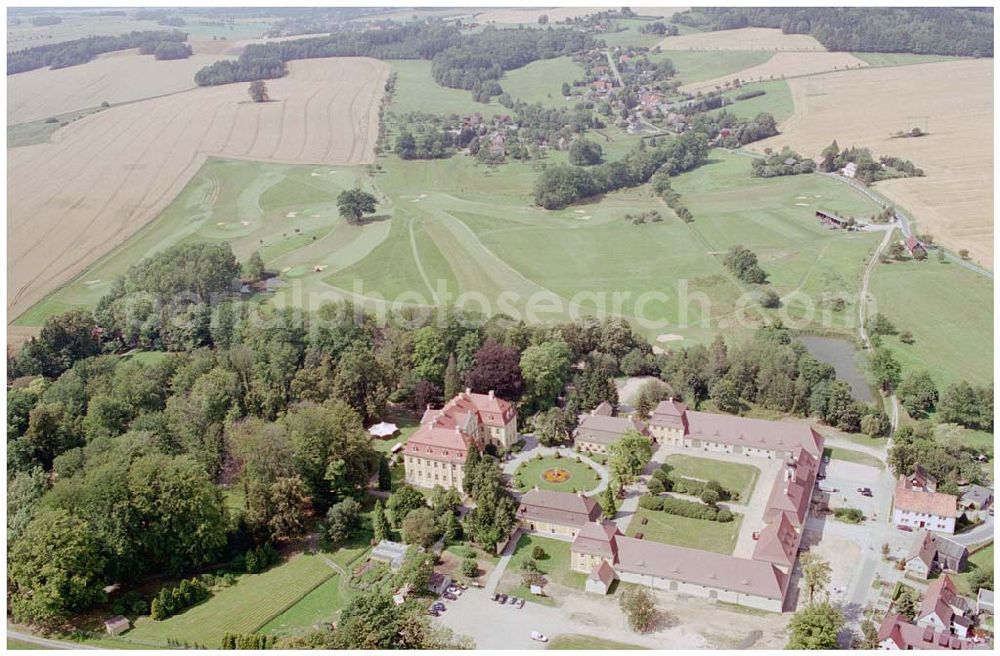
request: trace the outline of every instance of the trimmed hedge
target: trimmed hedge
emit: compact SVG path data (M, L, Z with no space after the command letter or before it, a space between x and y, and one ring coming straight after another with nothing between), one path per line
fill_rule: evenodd
M653 510L694 519L699 519L708 521L729 522L734 520L733 514L727 509L717 509L705 504L672 497L660 497L649 495L645 495L639 499L639 507L648 510Z
M182 580L177 587L162 587L151 605L151 616L153 620L164 620L208 598L209 594L208 588L196 578Z
M736 95L735 100L741 101L761 96L766 94L766 91L758 89L743 92Z

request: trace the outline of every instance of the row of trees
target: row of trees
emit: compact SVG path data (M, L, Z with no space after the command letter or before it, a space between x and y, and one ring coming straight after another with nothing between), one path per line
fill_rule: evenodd
M708 30L722 30L749 27L780 28L785 34L811 34L830 51L891 52L991 57L993 53L993 13L987 9L912 7L871 7L749 8L711 8L703 7L672 15L672 22Z
M643 184L659 171L669 177L694 168L706 162L709 149L708 139L703 134L689 132L655 147L648 147L642 142L620 160L599 165L586 169L569 165L548 165L534 182L534 199L537 204L547 209L557 209L582 199L598 194Z
M69 41L34 47L8 53L7 71L8 75L29 71L48 66L53 69L62 68L86 63L101 54L135 48L139 48L143 54L155 54L162 44L164 49L158 59L167 59L180 58L176 54L184 50L190 55L190 47L183 43L188 38L184 32L175 31L134 31L126 34L114 36L91 36Z

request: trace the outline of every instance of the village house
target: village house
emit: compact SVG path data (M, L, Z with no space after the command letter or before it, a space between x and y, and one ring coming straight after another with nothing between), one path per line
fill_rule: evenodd
M953 495L936 492L936 480L918 465L912 475L900 477L896 487L893 503L893 523L898 526L905 526L952 534L955 532L955 524L957 516L957 498Z
M981 519L981 515L985 513L992 507L993 499L993 490L979 485L972 484L965 487L961 492L958 502L958 506L969 519Z
M898 613L889 613L884 619L878 631L879 648L894 650L965 649L988 649L990 645L978 638L973 638L971 604L960 596L950 576L944 574L929 585L923 597L916 617L912 622Z
M498 449L508 449L517 439L516 410L511 403L498 397L491 391L487 394L476 394L467 389L449 401L439 410L427 409L422 417L420 426L403 448L406 483L430 489L437 485L461 490L466 460L470 449L484 450L489 444Z
M526 531L548 535L575 538L581 529L590 522L598 521L602 513L602 508L595 500L580 493L563 492L548 490L541 490L536 487L523 495L520 499L516 515L519 526Z
M933 573L943 571L960 572L966 564L968 557L968 551L965 546L947 538L924 530L918 535L913 547L904 562L905 570L909 575L926 580Z
M782 458L788 455L798 457L800 448L817 460L822 454L822 437L808 424L780 422L701 412L688 410L686 404L670 399L659 403L651 415L648 431L657 442L697 450L769 458Z
M929 585L924 595L915 623L918 627L926 629L930 628L940 632L948 632L962 638L968 637L972 624L969 602L960 596L949 575L944 574Z
M908 252L910 253L911 257L918 259L922 259L926 257L927 253L927 249L925 245L915 238L911 236L912 237L907 237L904 243Z
M578 426L574 432L574 445L580 449L592 453L607 453L608 447L619 439L628 431L635 431L641 434L646 435L646 427L642 422L626 417L616 417L604 413L610 409L610 405L606 408L599 406L589 414L580 415Z

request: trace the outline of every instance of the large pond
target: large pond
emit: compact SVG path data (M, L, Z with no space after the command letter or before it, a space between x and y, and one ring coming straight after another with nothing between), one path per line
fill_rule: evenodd
M871 387L864 374L858 365L857 353L853 342L844 338L811 336L798 337L811 355L817 359L833 366L839 379L849 384L855 399L865 402L873 402L875 398Z

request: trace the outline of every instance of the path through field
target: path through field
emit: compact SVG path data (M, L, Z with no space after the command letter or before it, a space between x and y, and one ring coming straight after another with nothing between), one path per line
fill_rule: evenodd
M373 162L378 130L378 108L389 66L366 57L292 61L288 77L268 82L272 102L256 104L249 100L244 83L199 89L116 107L74 122L53 135L53 142L12 149L8 158L8 314L11 321L55 288L65 283L120 244L155 217L180 192L209 155L275 162L313 164L363 164Z

